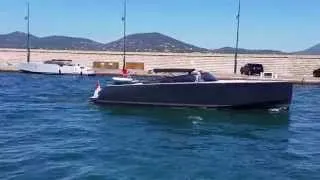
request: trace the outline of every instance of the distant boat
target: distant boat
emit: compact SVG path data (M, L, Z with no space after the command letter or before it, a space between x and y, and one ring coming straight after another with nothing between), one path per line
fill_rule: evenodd
M27 61L28 62L19 64L17 68L20 72L27 73L45 74L60 75L95 75L95 73L92 69L85 66L83 66L79 64L73 64L71 60L68 60L54 59L43 62L30 62L30 7L28 2L27 4L27 15L25 18L27 21Z
M89 68L82 66L79 64L73 64L71 60L62 60L52 59L54 60L49 60L44 62L36 63L21 63L19 66L19 70L20 72L29 73L43 74L54 75L86 75L90 76L95 75L95 72Z

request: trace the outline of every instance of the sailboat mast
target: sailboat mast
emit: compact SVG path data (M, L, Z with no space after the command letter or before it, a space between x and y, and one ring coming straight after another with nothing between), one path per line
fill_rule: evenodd
M123 69L122 67L123 71L126 69L126 17L127 11L126 13L127 9L127 4L126 0L124 0L124 12L122 20L123 22Z
M236 45L235 53L234 66L234 74L238 73L237 72L237 64L238 56L239 40L239 34L240 22L240 18L241 4L241 0L239 0L238 10L237 19L237 30Z
M27 61L29 64L30 60L30 9L29 2L27 2L27 14L26 18L27 22Z

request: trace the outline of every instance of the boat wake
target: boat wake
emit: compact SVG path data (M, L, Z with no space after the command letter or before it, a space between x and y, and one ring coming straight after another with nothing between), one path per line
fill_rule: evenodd
M198 121L202 121L204 119L200 116L188 116L187 119L192 120Z
M289 111L289 107L285 106L280 107L272 108L271 108L267 110L271 113L275 113L288 112Z

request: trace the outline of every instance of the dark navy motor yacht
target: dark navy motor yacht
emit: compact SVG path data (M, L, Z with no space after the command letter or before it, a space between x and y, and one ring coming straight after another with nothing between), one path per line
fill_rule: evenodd
M282 107L287 107L290 105L292 96L292 83L280 81L250 80L218 80L211 74L207 72L197 71L193 69L154 69L154 73L164 73L168 75L158 75L146 80L138 80L131 78L114 78L112 84L109 84L102 88L97 88L94 97L91 98L93 102L100 104L136 105L159 106L188 107L194 107L217 108L223 107L246 108Z

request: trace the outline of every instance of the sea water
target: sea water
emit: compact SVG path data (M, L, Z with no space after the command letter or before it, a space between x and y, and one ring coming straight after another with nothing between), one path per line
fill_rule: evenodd
M47 76L12 73L0 73L0 179L139 179L153 180L158 179L279 179L320 179L320 86L294 86L293 102L289 112L276 112L265 110L227 110L170 108L104 107L96 106L88 101L98 80L102 86L108 83L108 77Z

